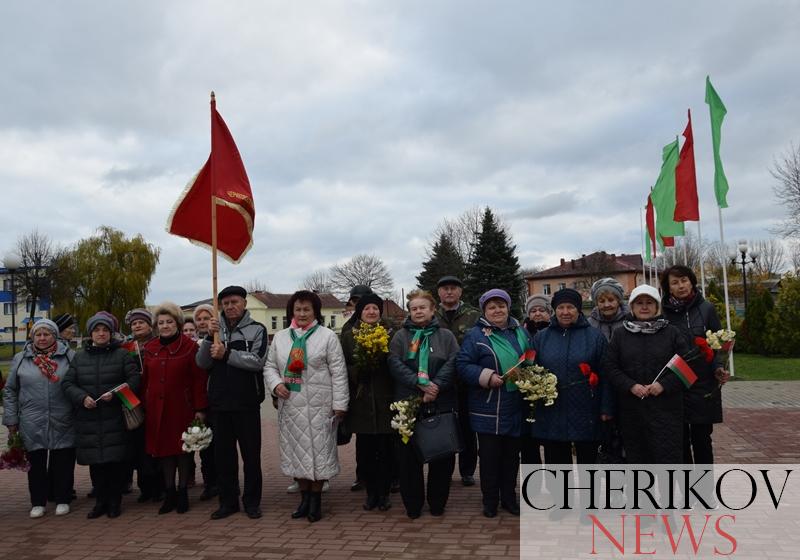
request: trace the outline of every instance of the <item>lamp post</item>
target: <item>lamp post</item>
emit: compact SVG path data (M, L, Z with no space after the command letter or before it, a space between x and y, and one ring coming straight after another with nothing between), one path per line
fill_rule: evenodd
M742 269L743 295L744 299L745 317L747 312L748 299L747 292L747 270L746 266L749 264L755 264L759 255L759 252L751 250L748 255L748 246L746 240L739 240L738 245L738 255L734 254L731 258L732 264L741 264Z
M16 271L21 265L20 259L12 253L10 253L5 256L3 261L5 268L9 271L11 283L11 291L12 297L11 306L12 328L12 355L16 353L16 285L14 275Z

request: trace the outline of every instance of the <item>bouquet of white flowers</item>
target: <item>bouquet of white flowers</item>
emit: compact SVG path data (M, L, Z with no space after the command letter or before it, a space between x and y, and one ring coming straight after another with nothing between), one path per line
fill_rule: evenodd
M390 404L390 409L396 412L391 421L391 427L399 433L404 444L407 444L410 439L413 435L418 411L423 399L418 396L414 396L407 399L397 401Z
M209 446L213 438L213 434L211 428L207 426L200 420L194 420L185 431L181 434L182 444L182 448L184 452L192 452L204 450Z
M540 365L527 365L529 366L518 367L508 373L505 377L509 380L515 383L522 394L524 400L528 402L530 406L530 412L529 417L525 419L529 422L535 422L535 406L537 401L544 400L544 406L552 406L555 400L558 396L556 375Z

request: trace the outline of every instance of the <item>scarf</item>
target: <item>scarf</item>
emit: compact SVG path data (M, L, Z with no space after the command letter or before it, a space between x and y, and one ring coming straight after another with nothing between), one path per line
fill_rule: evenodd
M315 324L302 335L297 334L295 328L290 328L289 330L292 341L292 346L290 350L289 357L283 373L284 383L289 390L293 392L300 392L302 384L302 373L307 366L306 343L307 339L319 328L319 324Z
M493 329L487 337L499 361L502 372L497 372L502 376L515 366L520 361L520 354L506 338L502 336ZM521 328L515 327L514 332L523 355L528 348L528 340ZM506 390L510 392L519 390L516 385L512 380L506 380L505 385Z
M418 377L417 382L421 385L426 385L430 383L429 373L430 337L439 328L434 326L420 327L412 325L408 327L413 334L407 353L407 359L413 359L418 358Z
M58 365L52 358L57 346L54 343L50 348L43 350L38 349L34 347L34 353L33 362L39 369L42 375L50 381L54 383L60 379L56 374L58 367Z
M627 319L623 321L624 328L630 332L635 333L654 334L669 324L668 320L661 318L654 321L643 321Z
M696 296L696 290L692 290L690 294L684 299L677 298L674 296L670 295L668 300L671 306L680 312L694 300Z

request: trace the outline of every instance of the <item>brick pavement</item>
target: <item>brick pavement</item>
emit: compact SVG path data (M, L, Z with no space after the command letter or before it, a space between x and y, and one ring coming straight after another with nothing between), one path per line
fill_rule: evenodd
M393 495L394 506L388 513L362 511L363 494L348 491L353 471L353 445L339 448L344 473L332 481L332 490L323 496L323 520L315 524L288 518L299 498L285 492L288 481L278 470L275 416L265 407L263 457L264 475L263 519L253 521L240 514L218 522L207 518L216 505L197 501L199 487L190 491L192 509L186 515L157 515L157 504L135 504L135 495L125 497L121 518L89 520L85 517L93 502L84 497L89 488L87 468L76 468L76 484L79 496L70 515L56 518L51 505L45 517L34 521L28 518L29 505L25 473L2 471L0 477L0 557L16 560L138 559L218 559L249 558L295 560L317 558L328 560L405 559L423 558L449 560L467 557L484 560L519 557L519 520L501 511L495 520L482 517L479 487L465 488L454 479L446 514L439 519L426 514L413 522L405 516L398 494ZM800 462L800 447L795 428L800 419L800 393L800 382L733 382L725 389L726 423L715 428L714 434L719 462L751 463L758 462Z

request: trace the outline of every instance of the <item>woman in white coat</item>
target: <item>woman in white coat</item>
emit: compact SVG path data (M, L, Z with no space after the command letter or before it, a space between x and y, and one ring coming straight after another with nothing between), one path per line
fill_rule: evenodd
M342 348L335 333L323 325L320 299L314 292L302 290L293 294L287 305L287 316L292 318L290 327L275 333L264 369L265 381L273 395L279 398L278 417L282 473L298 481L302 497L298 510L292 513L292 518L307 517L312 523L321 519L321 494L323 483L337 474L340 470L336 445L337 424L345 416L349 399L348 377Z

